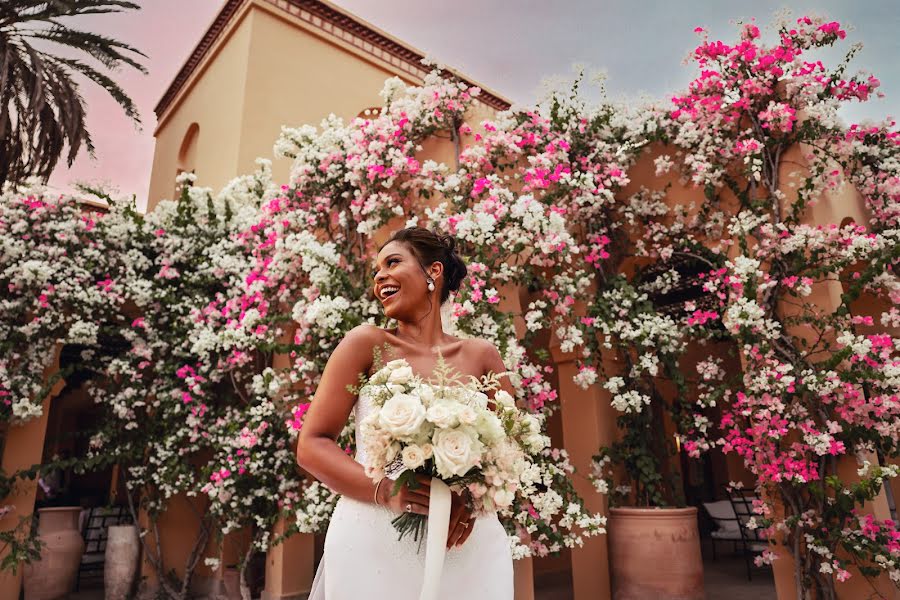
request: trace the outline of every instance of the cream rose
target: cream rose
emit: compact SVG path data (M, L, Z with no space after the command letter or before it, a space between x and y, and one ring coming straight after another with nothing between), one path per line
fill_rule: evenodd
M425 451L419 445L411 444L402 449L401 455L404 467L408 469L413 470L423 465L426 459Z
M432 458L433 454L433 447L431 443L426 443L420 446L423 450L424 456L426 460Z
M473 435L462 429L441 429L436 432L433 438L435 464L440 475L446 478L465 475L469 470L480 462L482 445Z
M382 427L395 436L408 436L417 433L425 418L425 408L417 397L406 394L397 394L386 401L379 412L379 421Z
M500 420L492 411L483 411L478 416L478 420L475 426L479 434L489 443L493 443L505 437L506 433Z
M454 427L457 423L457 418L456 411L453 406L445 402L439 402L431 405L427 410L426 415L427 420L436 426L443 429Z
M486 408L489 400L488 396L482 392L477 391L472 394L470 401L474 403L477 407L482 409Z
M416 387L416 393L425 405L428 406L434 402L435 398L435 394L434 390L432 386L427 384L423 384Z
M457 416L460 422L465 425L474 425L478 419L479 414L472 406L462 405L457 412Z
M388 366L390 364L383 366L374 373L368 382L373 385L382 385L387 382L389 374L391 370Z
M494 402L502 406L510 408L515 407L515 402L513 398L509 393L504 390L498 390L495 394L494 398Z
M391 369L388 378L388 383L395 384L406 384L411 380L414 374L411 367L406 362L401 359L402 365L397 365ZM391 361L390 365L399 361Z

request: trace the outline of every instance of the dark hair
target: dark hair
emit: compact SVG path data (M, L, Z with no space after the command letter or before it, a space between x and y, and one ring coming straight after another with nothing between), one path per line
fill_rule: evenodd
M435 262L441 262L443 266L443 286L440 293L440 304L444 303L452 292L458 291L462 281L467 273L467 267L456 251L456 241L453 236L446 234L439 234L423 227L414 226L396 231L381 247L382 248L391 242L402 242L408 245L419 262L423 270L427 275L426 267Z

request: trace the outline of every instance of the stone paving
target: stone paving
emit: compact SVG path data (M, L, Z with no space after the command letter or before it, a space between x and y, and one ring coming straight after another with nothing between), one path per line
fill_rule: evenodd
M759 568L752 566L751 575L752 579L748 581L744 558L739 554L732 554L727 549L719 547L718 558L714 561L708 545L703 545L705 589L707 600L777 600L772 573L769 568ZM539 582L535 594L535 600L572 600L571 582L566 578ZM76 594L70 595L69 600L103 600L103 590L93 587Z
M751 580L748 581L744 557L739 554L734 554L720 545L717 549L717 560L712 560L711 550L704 540L702 551L704 559L704 584L707 600L777 600L771 568L757 568L751 564ZM536 587L535 600L573 600L570 580L562 581L543 581Z
M771 567L759 568L751 565L751 581L747 581L747 573L743 557L727 555L718 557L715 562L708 558L704 563L704 571L705 589L708 600L777 600Z

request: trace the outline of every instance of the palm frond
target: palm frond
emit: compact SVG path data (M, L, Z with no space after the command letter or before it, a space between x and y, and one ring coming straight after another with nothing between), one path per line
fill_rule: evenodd
M103 88L135 123L141 124L137 106L124 90L105 72L125 65L147 73L138 57L147 57L137 49L114 38L74 28L58 20L64 17L75 17L79 15L121 12L140 8L135 2L120 0L0 0L0 182L21 182L29 177L48 178L62 157L71 165L83 148L93 157L94 147L86 122L86 106L75 76L83 76L90 82ZM36 40L47 41L77 50L99 64L95 66L89 62L36 48L31 43Z
M121 51L131 52L145 58L145 54L133 47L109 37L89 32L72 29L61 25L55 25L49 29L35 30L22 35L23 36L50 41L59 44L77 48L90 55L97 60L107 68L114 69L119 67L121 62L135 68L144 73L147 72L144 66L136 60Z
M34 21L46 21L57 18L75 16L87 14L103 14L124 12L130 10L140 9L140 5L134 2L122 0L4 0L0 7L0 28L6 21L14 23L22 23Z
M137 107L132 100L122 88L111 78L96 69L85 63L76 59L58 58L54 58L54 60L83 75L106 90L109 95L121 106L126 115L138 123L140 123L139 113Z

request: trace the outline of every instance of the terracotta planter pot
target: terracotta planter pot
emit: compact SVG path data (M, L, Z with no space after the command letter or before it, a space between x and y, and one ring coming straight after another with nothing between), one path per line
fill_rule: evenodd
M610 567L613 600L705 600L702 565L696 507L680 509L637 508L611 508L607 526Z
M133 525L115 525L109 527L105 553L104 578L105 600L121 600L131 596L137 572L140 547L137 528Z
M240 581L239 569L231 567L224 570L223 579L224 595L223 600L241 600Z
M81 507L40 508L39 512L38 538L44 544L40 560L24 567L24 588L26 600L54 600L65 597L74 590L79 566L84 549L84 542L79 532L78 523Z

